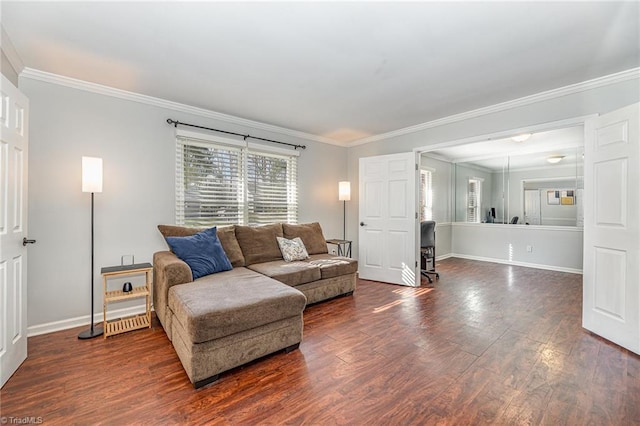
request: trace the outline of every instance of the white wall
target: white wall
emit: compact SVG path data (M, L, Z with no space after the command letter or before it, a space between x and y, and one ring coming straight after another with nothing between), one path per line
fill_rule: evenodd
M412 151L413 149L508 130L525 128L530 126L599 113L605 113L622 107L640 101L640 80L636 78L581 91L527 104L523 104L516 107L438 126L432 127L419 131L351 147L348 152L348 161L349 179L352 183L352 199L348 213L348 238L354 240L354 253L358 252L357 229L358 219L358 162L361 157L373 156Z
M166 246L156 226L174 223L175 188L174 183L175 157L174 128L166 123L166 118L308 146L299 156L299 222L320 221L327 238L342 236L342 203L338 201L337 182L346 179L346 148L296 138L247 128L164 108L21 77L20 88L30 99L31 112L29 174L29 237L37 240L37 244L29 247L28 280L28 322L31 333L88 323L90 304L90 195L81 192L81 156L102 156L104 163L104 191L95 195L95 311L102 312L100 267L120 264L121 255L134 254L136 262L151 262L154 251L164 250Z
M452 252L452 222L442 222L440 223L436 223L436 229L435 233L436 237L436 258L449 257Z
M11 81L14 86L18 87L18 75L16 71L13 67L5 53L3 49L0 52L0 70L2 74L10 81Z
M582 259L583 233L582 228L492 224L453 223L452 228L452 252L453 256L473 259L493 261L572 272L581 272L583 265ZM527 246L531 246L531 252L527 252Z

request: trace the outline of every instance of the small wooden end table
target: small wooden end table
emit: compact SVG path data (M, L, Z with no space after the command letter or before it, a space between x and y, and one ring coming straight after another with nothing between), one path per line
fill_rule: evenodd
M151 328L151 298L152 276L153 266L149 263L139 263L141 264L124 265L108 267L104 267L100 270L103 277L103 304L104 338L114 335L142 328ZM145 313L109 321L107 321L107 309L109 303L132 299L143 297L146 299L146 306ZM133 287L129 293L122 290L116 290L108 291L107 286L107 280L111 278L128 276L145 273L145 285Z

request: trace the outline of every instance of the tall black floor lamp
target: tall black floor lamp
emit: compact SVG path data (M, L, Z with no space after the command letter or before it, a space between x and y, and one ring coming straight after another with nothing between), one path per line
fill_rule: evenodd
M346 240L346 201L350 201L350 181L340 181L339 184L339 200L343 202L343 240Z
M98 193L102 192L102 159L94 157L82 157L82 192L91 192L91 325L90 329L81 332L78 336L79 339L91 339L103 335L103 328L94 326L94 193Z

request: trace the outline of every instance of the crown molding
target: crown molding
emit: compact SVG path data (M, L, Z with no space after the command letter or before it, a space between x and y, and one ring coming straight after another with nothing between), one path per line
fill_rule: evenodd
M11 41L10 37L9 37L1 23L0 22L1 46L2 51L6 55L7 59L18 75L25 69L24 64Z
M640 67L624 71L566 86L559 88L546 91L505 102L446 117L385 133L372 136L347 143L346 147L352 147L399 136L413 133L436 127L511 109L520 107L593 89L617 83L640 78Z
M422 155L429 158L448 163L453 163L452 159L444 156L443 155L439 155L432 152L425 152L420 154Z
M514 108L520 107L613 84L640 78L640 67L528 96L427 122L345 143L328 138L282 127L251 120L141 94L34 69L23 66L17 52L14 58L21 68L20 77L46 82L85 91L132 101L217 120L228 123L313 141L343 147L352 147L421 131L428 129ZM9 42L10 50L12 46ZM7 53L3 45L3 50Z
M20 72L20 77L54 84L103 95L182 112L254 129L272 132L297 138L338 146L345 147L345 144L331 139L295 130L251 120L171 101L90 82L26 67Z

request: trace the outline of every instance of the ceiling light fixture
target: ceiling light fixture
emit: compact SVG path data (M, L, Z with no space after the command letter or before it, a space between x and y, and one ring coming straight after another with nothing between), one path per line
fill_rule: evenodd
M554 164L558 163L565 157L560 155L554 155L556 156L551 156L547 158L547 162Z
M522 134L512 137L511 139L516 142L523 142L529 139L532 135L531 133L524 133L526 134Z

